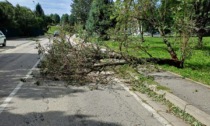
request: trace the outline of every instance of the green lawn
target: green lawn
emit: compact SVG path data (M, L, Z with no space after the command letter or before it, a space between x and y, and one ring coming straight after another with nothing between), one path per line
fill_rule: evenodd
M192 46L191 56L185 61L185 68L181 69L176 68L176 67L165 65L159 66L165 70L168 70L179 74L185 77L193 79L193 80L201 82L205 84L210 85L210 37L205 37L203 41L205 46L203 49L196 49L195 46L197 42L197 38L191 38ZM170 56L166 49L166 45L163 43L162 38L154 37L145 37L146 42L142 45L143 47L147 49L150 54L154 57L161 58L170 58ZM139 44L138 45L140 39L137 37L133 37L131 38L130 39L130 44L128 45L132 46L127 51L129 54L138 57L148 57L147 54L142 51L138 48L136 48ZM105 44L106 45L116 51L120 50L118 48L119 43L114 41L106 41ZM169 40L177 53L179 57L180 56L179 49L179 43L174 39L176 38L169 38Z
M53 34L54 32L55 31L60 29L60 27L58 26L50 26L47 32L47 34Z

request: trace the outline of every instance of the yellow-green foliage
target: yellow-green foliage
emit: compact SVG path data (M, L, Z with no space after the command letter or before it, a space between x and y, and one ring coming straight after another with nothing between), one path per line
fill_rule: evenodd
M60 27L58 26L50 26L47 32L47 34L53 34L54 32L55 31L60 29Z

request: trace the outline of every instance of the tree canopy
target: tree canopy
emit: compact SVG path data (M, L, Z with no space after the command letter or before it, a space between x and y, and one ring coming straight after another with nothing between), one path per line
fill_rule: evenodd
M63 14L61 17L61 23L62 25L69 24L69 15L67 14Z
M88 36L98 37L104 39L109 38L108 34L117 35L115 36L121 37L122 45L129 45L125 44L127 40L129 35L139 34L140 33L142 37L140 42L143 42L143 31L152 33L158 32L163 39L172 60L177 61L179 67L183 67L183 64L185 60L190 54L191 43L189 41L191 37L197 35L199 39L198 45L202 45L202 38L209 30L208 29L210 24L209 21L210 1L206 0L200 0L196 1L190 0L117 0L114 2L111 0L95 0L86 2L82 0L74 0L72 6L71 4L72 9L71 14L69 18L72 25L79 21L82 25L86 24L84 30L88 32ZM170 35L181 38L175 41L180 44L180 52L179 52L182 56L178 57L177 53L168 39L169 34ZM81 5L87 5L85 9Z
M44 16L44 14L45 16L44 11L39 3L38 3L35 8L35 14L38 16Z
M61 19L59 15L57 14L51 14L50 16L54 24L59 24Z
M90 34L96 33L100 38L107 39L107 33L106 33L108 29L109 29L112 24L112 20L110 19L111 13L111 6L113 5L113 1L107 0L103 0L97 1L99 0L93 0L87 21L86 22L86 29L89 33Z
M93 0L73 0L71 6L71 14L70 18L71 16L71 21L74 21L74 23L78 22L77 23L85 24L88 17L88 14L90 10L91 4Z
M36 8L35 11L30 10L29 8L18 5L14 6L10 3L7 1L3 1L5 2L0 2L0 26L0 30L1 30L5 33L7 37L18 36L36 36L42 34L44 34L45 31L47 31L47 26L52 23L50 16L46 16L40 4L38 3L35 8Z

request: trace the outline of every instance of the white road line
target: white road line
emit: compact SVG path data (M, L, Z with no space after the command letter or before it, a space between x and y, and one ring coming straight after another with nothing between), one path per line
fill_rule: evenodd
M4 101L3 104L0 105L0 115L2 113L12 99L15 94L20 90L23 84L23 82L19 82L19 83L16 87ZM32 73L34 68L38 65L42 58L42 56L31 69L27 74L26 73L25 79L29 78L31 74Z
M133 96L143 107L153 114L153 117L159 121L159 122L165 126L172 126L166 119L161 116L150 106L142 101L134 92L130 91L128 87L123 84L120 84L123 88ZM120 81L115 79L116 81L120 83Z

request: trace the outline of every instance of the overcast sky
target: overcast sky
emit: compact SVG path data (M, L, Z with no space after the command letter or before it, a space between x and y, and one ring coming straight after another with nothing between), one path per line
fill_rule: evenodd
M16 4L30 8L31 10L35 10L35 5L38 3L40 3L42 7L43 11L44 9L45 14L57 13L58 14L61 16L61 15L66 13L69 14L70 14L70 8L71 0L7 0L11 3L15 6L16 6ZM0 1L4 1L5 0L0 0Z

